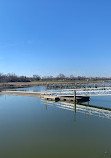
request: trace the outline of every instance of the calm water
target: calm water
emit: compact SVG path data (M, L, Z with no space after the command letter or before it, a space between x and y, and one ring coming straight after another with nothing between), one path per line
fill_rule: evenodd
M107 96L91 96L90 99L90 104L92 105L96 105L106 107L111 108L111 95Z
M26 91L36 92L40 92L45 90L46 89L45 86L35 86L31 87L21 88L10 89L13 90Z
M70 104L47 102L38 98L19 96L13 96L1 95L0 98L0 158L60 158L106 158L111 158L111 112L107 113L103 111L99 111L92 109L84 108L78 105L77 106L76 113L74 107ZM104 105L110 106L111 96L103 96L98 98L96 97L92 97L90 102L93 104Z

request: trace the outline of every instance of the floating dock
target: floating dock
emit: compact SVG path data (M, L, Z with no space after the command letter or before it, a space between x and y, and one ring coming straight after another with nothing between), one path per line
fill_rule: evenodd
M57 101L75 102L79 103L80 102L84 102L89 101L89 96L81 96L67 95L50 95L42 94L39 92L35 92L21 91L2 91L1 93L0 91L1 96L3 94L8 95L12 95L23 96L38 97L45 98L46 100L58 102Z
M58 96L53 96L48 95L44 96L45 99L51 101L57 101L55 102L60 101L73 102L78 102L76 103L82 102L86 102L90 100L90 97L88 96L76 96L76 98L72 95Z

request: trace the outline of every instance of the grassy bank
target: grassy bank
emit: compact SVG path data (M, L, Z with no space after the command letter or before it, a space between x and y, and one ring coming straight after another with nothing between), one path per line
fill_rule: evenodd
M84 81L77 80L73 81L68 81L70 80L66 81L44 81L30 82L14 82L4 83L0 83L0 87L7 88L19 88L28 87L37 86L41 86L51 84L67 84L82 83L103 83L103 81L90 81L92 82Z

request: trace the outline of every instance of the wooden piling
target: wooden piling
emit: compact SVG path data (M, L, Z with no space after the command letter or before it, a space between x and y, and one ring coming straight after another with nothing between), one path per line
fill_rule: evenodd
M74 90L74 102L76 102L76 90Z

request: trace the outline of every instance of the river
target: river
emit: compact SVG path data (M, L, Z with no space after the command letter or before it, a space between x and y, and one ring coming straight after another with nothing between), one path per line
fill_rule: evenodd
M58 158L73 158L71 157L80 158L111 158L111 112L108 113L109 117L105 117L106 112L102 111L97 113L97 111L92 113L91 109L81 107L81 106L77 105L76 113L74 108L68 108L69 104L45 102L45 101L39 98L28 97L22 96L15 96L1 95L0 98L0 157L3 158ZM95 97L91 97L90 105L91 104L106 106L111 106L111 96L99 96L99 98ZM34 87L32 89L28 88L23 90L27 90L37 91L38 88L38 91L45 87Z

